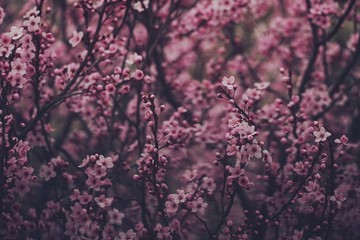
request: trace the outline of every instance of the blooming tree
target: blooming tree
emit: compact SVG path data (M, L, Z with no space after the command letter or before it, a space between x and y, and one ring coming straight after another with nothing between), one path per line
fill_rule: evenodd
M360 94L360 2L354 0L48 0L0 1L0 235L1 239L271 239L359 239L360 163Z

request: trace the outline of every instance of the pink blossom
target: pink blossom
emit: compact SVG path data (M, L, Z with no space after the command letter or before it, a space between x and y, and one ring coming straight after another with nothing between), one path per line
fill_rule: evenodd
M92 1L92 3L94 8L98 8L102 6L104 1L105 0L96 0Z
M92 195L91 196L88 192L84 192L84 194L80 195L78 195L79 202L83 205L85 205L89 203L92 199L93 198Z
M291 239L294 240L301 240L303 237L303 230L295 230L294 234Z
M30 191L29 183L24 181L18 180L16 180L15 183L15 189L16 193L17 193L21 196L23 196Z
M233 90L234 88L235 78L232 76L228 77L230 78L225 77L223 78L222 83L228 90Z
M72 47L74 47L80 43L84 35L84 33L82 31L78 32L77 31L73 31L73 35L72 38L69 39L69 43L70 43Z
M160 224L157 224L154 229L154 230L157 234L157 239L166 240L170 240L172 239L171 232L171 228L167 226L165 226L165 227Z
M204 202L202 198L200 197L195 200L191 202L192 208L192 212L194 213L198 213L203 214L205 213L205 209L206 207L207 209L208 203Z
M32 8L26 12L26 14L22 17L25 18L30 18L32 16L36 16L41 12L36 8L38 7L34 7Z
M183 180L188 182L194 180L197 176L197 172L196 168L195 170L189 170L187 169L183 175Z
M33 16L33 15L29 17L27 21L26 19L23 23L24 27L26 27L29 32L34 32L40 29L39 26L39 22L40 24L41 18L38 16Z
M134 53L134 54L128 56L127 60L126 58L126 63L130 65L132 65L132 64L141 62L143 58L141 57L143 56L136 54L138 53Z
M331 133L327 132L324 127L321 127L319 131L314 131L313 134L315 137L315 142L322 142L326 141L326 140L330 135L331 137Z
M269 150L263 150L262 154L263 156L263 161L268 163L272 163L272 158L269 152L267 151Z
M113 84L109 84L105 86L106 93L107 91L109 94L113 94L114 93L116 89L114 85Z
M70 207L72 211L71 217L74 218L75 221L79 220L81 217L82 216L87 214L87 210L80 205L79 203L75 203L75 205L71 207Z
M228 145L226 151L228 156L232 156L236 155L236 154L238 150L238 146L234 145Z
M136 69L135 72L134 72L130 75L137 80L142 80L144 78L144 74L143 71L142 71L138 69Z
M88 157L84 158L82 162L79 166L81 168L86 166L89 162L89 156L86 156Z
M8 33L6 34L14 40L17 40L22 37L24 28L20 27L11 27L11 31Z
M317 114L323 110L324 108L330 104L331 100L328 93L325 88L324 85L320 85L317 87L311 88L306 90L303 94L303 100L301 104L301 106L307 114Z
M245 170L239 166L234 166L236 167L228 167L228 171L230 172L231 176L228 177L230 178L237 178L244 175L245 174Z
M17 172L17 176L21 179L29 181L30 179L31 181L32 173L34 172L34 168L30 167L23 166L19 172Z
M215 189L216 189L216 185L213 178L208 177L204 177L202 182L201 187L205 190L210 194L212 194Z
M125 234L125 232L120 232L119 234L120 240L133 240L137 239L137 236L133 229L128 230Z
M312 192L316 190L317 190L318 186L317 182L315 181L309 181L307 185L305 187L306 190L310 192Z
M71 197L69 197L71 201L73 201L77 200L80 194L80 193L79 189L74 189L74 191L72 195L69 196Z
M130 92L130 86L129 85L125 85L121 87L119 91L120 94L126 94Z
M59 167L66 166L67 164L59 155L58 157L50 159L51 164L55 167ZM53 131L53 130L49 124L48 127L48 131Z
M40 173L39 176L43 178L44 178L45 181L49 181L52 178L56 177L56 172L54 170L54 166L52 164L48 165L47 164L43 164L40 169Z
M333 140L336 142L334 143L339 143L345 145L346 145L348 141L348 137L347 137L344 135L343 135L339 138L341 139L337 139Z
M239 187L240 186L244 188L250 189L253 185L254 184L250 181L249 177L245 176L240 176L238 180Z
M245 156L248 156L249 158L253 157L257 158L261 158L262 155L261 148L258 144L254 142L255 143L248 143L242 146L241 149L241 154Z
M13 74L18 74L22 75L22 76L26 74L26 63L22 62L23 61L19 58L16 58L11 64Z
M113 209L113 210L108 212L109 222L110 224L121 225L122 223L122 221L125 216L126 215L122 213L117 209Z
M27 79L20 73L15 71L13 73L13 71L8 75L7 80L9 83L10 81L11 86L19 88L23 88L26 83L27 83Z
M96 165L106 167L104 168L108 168L108 169L113 167L114 166L113 161L111 157L106 157L106 158L102 155L100 155L99 160L96 161Z
M175 194L174 193L173 198L172 200L176 203L178 204L183 203L187 200L188 194L183 190L177 190L177 194Z
M263 95L263 91L256 88L248 88L244 94L242 98L244 100L242 101L248 102L250 100L256 100L256 101L260 100ZM249 99L247 100L244 99Z
M298 174L301 175L305 175L306 173L306 169L304 163L301 161L298 162L297 163L296 161L295 166L293 170L294 171Z
M359 1L311 0L306 1L226 0L163 0L159 1L137 0L65 0L55 5L48 1L7 1L0 9L0 22L3 31L0 35L0 153L2 175L0 183L2 205L0 239L163 239L314 239L327 238L360 239L358 220L360 188L358 156L360 140L357 132L359 113L357 106L360 71L357 61L359 10Z
M99 186L100 180L99 178L93 175L89 175L88 178L85 183L91 188L97 188Z
M133 3L133 7L136 11L141 12L142 12L149 7L149 0L136 0L134 4Z
M330 197L330 200L336 203L339 209L340 207L341 209L342 204L346 199L346 197L344 193L339 191L340 190L336 189L334 195Z
M105 198L105 195L101 195L100 197L96 197L94 198L95 202L99 205L100 208L104 208L110 206L112 204L113 200L113 198Z
M270 84L269 82L264 82L260 83L255 83L254 85L257 89L261 90L265 90Z
M179 205L175 200L176 197L172 195L169 195L168 199L170 199L165 202L165 212L170 216L171 216L175 215L178 210Z
M105 177L107 173L106 168L106 167L98 165L95 165L94 168L89 169L88 172L95 177L101 179L99 178Z
M1 37L0 56L2 56L9 57L12 51L15 47L12 43L11 45L11 38L6 34L2 34Z

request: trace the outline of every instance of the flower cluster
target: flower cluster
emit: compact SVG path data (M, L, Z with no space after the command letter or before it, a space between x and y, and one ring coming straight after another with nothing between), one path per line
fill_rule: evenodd
M193 239L359 239L360 187L358 156L360 143L360 113L358 109L360 74L359 1L309 0L299 1L231 0L80 0L58 1L39 0L35 1L5 1L0 10L0 239L107 239L126 240L164 239L168 240Z

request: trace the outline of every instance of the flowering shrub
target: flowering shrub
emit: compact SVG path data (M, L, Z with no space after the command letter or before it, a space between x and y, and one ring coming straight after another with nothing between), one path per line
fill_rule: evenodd
M359 239L360 189L359 169L360 129L359 95L360 67L360 2L355 0L138 0L31 0L27 1L1 1L0 16L0 208L1 215L0 239L274 239Z

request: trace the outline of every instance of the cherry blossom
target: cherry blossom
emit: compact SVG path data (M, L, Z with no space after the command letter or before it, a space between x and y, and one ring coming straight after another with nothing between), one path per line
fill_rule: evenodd
M347 137L344 135L343 135L339 138L341 139L335 139L334 142L336 143L340 143L345 145L348 141L349 140L348 137Z
M237 178L243 175L244 175L245 171L245 170L240 167L240 166L236 166L233 168L234 167L229 167L229 169L228 169L231 175L231 176L228 177L230 178Z
M135 234L134 230L131 229L129 230L125 233L126 232L120 232L119 234L120 240L127 240L136 239L137 237L136 232Z
M33 173L34 173L34 168L30 167L23 166L19 172L17 172L17 176L21 179L30 181Z
M358 99L360 77L359 4L356 0L296 1L164 0L158 1L71 0L58 2L44 1L7 1L0 9L0 87L0 204L1 220L0 239L273 239L360 239L358 215L359 211L360 189L358 154L360 145Z
M133 53L135 54L129 55L130 56L126 59L126 63L130 65L134 64L135 63L141 62L143 60L142 56L137 54L138 53Z
M74 47L80 43L84 35L84 33L82 31L78 32L77 31L73 31L72 36L69 40L69 44L70 43L72 47Z
M240 178L239 176L238 182L239 186L243 187L244 188L248 189L252 188L254 184L251 181L248 176L241 176Z
M197 213L204 214L205 212L206 207L207 209L208 203L204 202L204 200L200 197L198 198L194 201L192 201L192 209L191 209L193 213Z
M56 177L56 172L54 170L54 166L52 164L46 165L48 164L45 164L41 166L40 171L40 177L44 178L45 181L49 181L52 178Z
M80 193L79 189L74 189L73 194L69 196L70 200L73 201L77 200L80 194Z
M36 6L27 11L23 17L24 18L30 18L32 16L37 16L40 12Z
M306 169L304 163L301 161L297 162L296 161L295 166L293 170L298 174L301 175L305 175L306 173Z
M235 78L232 76L228 77L230 78L225 77L223 78L222 83L228 90L233 90L234 88Z
M316 137L315 142L322 142L326 141L326 140L330 135L331 137L331 133L327 132L324 127L322 127L318 130L320 131L315 131L314 130L313 135Z
M138 70L134 70L136 71L132 73L132 77L136 79L137 80L142 80L144 78L144 74L141 70L137 69Z
M170 194L168 198L169 200L165 202L165 208L166 206L165 212L170 216L175 215L178 210L179 207L178 202L176 202L174 198L176 198L175 196L171 195Z
M108 212L109 222L110 224L121 225L122 223L122 221L125 216L123 213L119 212L120 211L116 209L112 209L114 210Z
M15 182L15 191L21 196L23 196L30 191L30 188L27 182L23 182L23 181L18 180L16 181Z
M81 167L79 168L84 167L88 164L90 159L88 155L85 159L83 159L82 163L78 166Z
M108 168L112 168L114 166L113 161L111 157L106 157L106 158L102 155L100 155L99 160L96 161L96 165L101 166Z
M248 156L248 158L256 157L257 158L261 158L262 155L261 148L257 143L253 143L251 144L247 143L241 147L241 154L245 156Z
M113 200L113 198L105 198L105 195L101 195L100 197L95 197L94 199L96 203L101 207L99 208L104 208L110 206L112 204Z
M294 234L291 239L294 240L301 240L303 237L303 230L295 230Z
M12 43L11 45L11 39L8 35L4 34L0 36L2 37L1 38L0 55L2 56L9 57L12 51L15 47Z
M214 179L208 177L204 177L202 182L201 187L205 190L210 194L212 194L215 189L216 189L216 185L214 181Z
M87 171L88 173L96 178L101 178L106 176L107 172L105 167L101 165L102 166L96 165L95 164L94 168L89 168Z
M88 192L84 192L84 194L80 195L77 196L77 198L82 205L86 205L87 204L91 201L93 197Z
M23 26L27 28L27 31L32 32L34 32L40 29L39 26L39 22L40 24L41 18L38 16L33 16L33 15L28 18L28 19L23 22Z
M22 62L23 61L19 58L15 59L11 64L11 66L13 74L18 74L22 75L22 76L26 74L26 63Z
M72 211L71 217L75 219L75 220L79 220L81 216L83 216L87 214L87 210L82 207L79 203L75 203L75 205L71 207L70 207Z
M155 228L154 229L155 232L157 232L157 239L167 240L171 240L172 239L171 234L171 228L169 227L165 227L160 224L157 224Z
M14 40L17 40L22 37L24 28L20 27L11 27L11 31L8 33L7 33L9 37L10 37Z
M254 85L257 89L262 90L263 90L269 87L270 83L268 82L264 82L262 83L255 83Z
M134 4L133 3L133 7L136 11L141 12L142 12L149 7L149 0L136 0Z
M271 163L272 163L272 158L269 152L267 151L269 150L263 150L263 152L262 153L264 162Z
M187 198L188 194L183 190L177 190L177 194L173 196L173 201L178 204L183 203L187 200Z
M336 190L334 196L332 196L331 195L330 200L336 203L339 208L341 208L342 204L346 199L345 194L341 192Z

